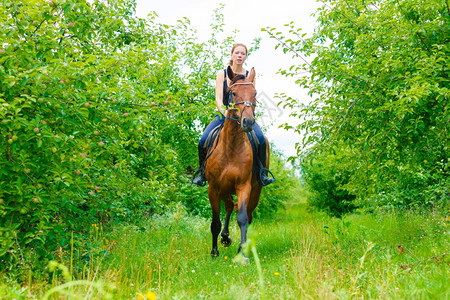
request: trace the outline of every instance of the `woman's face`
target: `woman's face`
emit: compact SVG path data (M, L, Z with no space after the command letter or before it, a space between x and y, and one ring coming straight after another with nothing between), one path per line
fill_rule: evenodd
M246 49L242 46L237 46L231 55L231 59L232 59L234 64L240 64L242 65L245 61L247 56Z

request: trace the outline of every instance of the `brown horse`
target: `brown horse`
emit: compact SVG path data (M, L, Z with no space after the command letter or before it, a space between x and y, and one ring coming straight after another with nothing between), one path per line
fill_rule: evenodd
M238 211L237 220L241 233L241 241L239 247L240 252L243 245L246 241L247 227L252 222L252 214L258 203L262 187L257 181L256 174L252 174L253 158L253 153L251 145L246 133L251 131L255 122L256 92L253 82L255 72L253 67L247 78L241 75L235 75L229 66L227 72L231 83L229 87L231 107L227 111L223 127L213 144L216 144L206 162L205 173L209 186L208 194L212 211L212 221L211 225L212 239L212 249L211 254L214 258L219 255L217 241L221 228L220 214L221 200L225 202L226 216L223 230L221 234L221 243L225 246L232 244L229 235L229 220L234 208L233 195L237 195L237 205ZM267 165L269 167L269 144L266 138Z

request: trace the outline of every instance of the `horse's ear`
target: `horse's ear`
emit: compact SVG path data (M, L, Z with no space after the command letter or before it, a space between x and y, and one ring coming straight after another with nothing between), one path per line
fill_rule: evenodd
M234 72L232 70L231 66L228 66L227 69L227 75L230 80L233 81L233 80L235 76Z
M255 77L255 73L256 74L254 69L253 66L250 72L248 77L247 77L251 83L252 82L253 82Z

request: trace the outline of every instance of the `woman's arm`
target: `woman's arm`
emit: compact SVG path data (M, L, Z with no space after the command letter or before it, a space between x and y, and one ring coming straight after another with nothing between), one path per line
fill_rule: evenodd
M216 79L215 98L216 102L216 106L219 112L223 114L227 113L226 112L226 111L223 107L223 88L224 74L223 70L220 70L217 74Z

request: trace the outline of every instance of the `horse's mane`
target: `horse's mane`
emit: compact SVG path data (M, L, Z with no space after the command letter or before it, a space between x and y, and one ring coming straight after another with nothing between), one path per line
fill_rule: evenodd
M240 74L239 74L235 76L231 82L230 86L231 85L234 84L236 81L241 80L245 80L246 77L244 75Z

